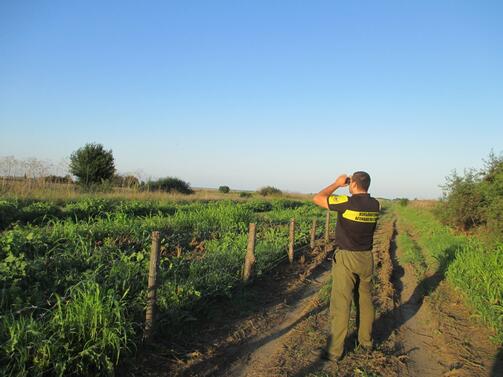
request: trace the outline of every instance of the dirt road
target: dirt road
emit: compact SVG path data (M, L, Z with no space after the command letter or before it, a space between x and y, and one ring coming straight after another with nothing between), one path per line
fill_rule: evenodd
M374 297L377 315L374 327L376 348L370 352L359 349L356 343L356 316L353 309L350 324L352 332L347 341L345 358L338 363L328 363L313 357L310 351L327 343L328 299L331 263L321 247L305 255L304 262L284 267L273 276L258 282L249 290L254 294L248 296L246 312L236 311L233 305L238 306L243 302L226 302L227 310L221 311L211 325L197 333L197 343L175 360L169 352L164 356L158 354L147 357L149 367L136 371L136 375L179 376L265 376L486 376L490 377L503 376L500 350L489 341L490 331L474 322L462 301L444 280L443 272L428 273L419 280L413 266L400 264L400 252L395 245L395 236L400 232L392 215L388 214L381 220L375 237L374 254L376 265Z

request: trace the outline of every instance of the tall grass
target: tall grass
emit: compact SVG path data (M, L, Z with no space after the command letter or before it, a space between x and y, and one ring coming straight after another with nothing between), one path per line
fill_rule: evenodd
M8 315L3 317L0 323L0 362L6 375L19 376L33 376L54 375L58 376L75 375L85 376L98 375L112 375L121 355L131 347L134 334L132 323L126 320L126 302L123 297L116 297L112 291L103 292L97 283L87 283L70 289L69 297L64 300L58 296L54 308L44 316L18 316Z
M496 330L495 342L503 343L503 243L494 247L483 244L480 240L462 235L443 225L434 217L430 210L417 208L395 206L394 210L398 214L400 222L413 236L420 250L415 250L412 254L422 253L426 265L430 270L443 272L450 283L463 293L466 300L485 323ZM413 249L406 237L401 240L409 243L409 249Z
M47 182L42 179L14 180L10 180L0 179L0 194L3 198L26 199L49 200L55 200L64 201L98 197L106 199L125 200L183 201L220 200L230 199L241 201L248 200L240 196L241 192L233 191L226 194L214 189L195 188L193 195L188 195L177 193L171 193L156 191L142 191L132 188L126 188L114 187L111 192L93 193L91 194L80 191L77 185L72 183L53 183ZM305 194L289 192L284 192L280 197L284 198L298 200L308 200L312 196ZM259 194L253 192L249 192L251 196L258 196ZM269 199L274 200L278 198L274 196ZM260 196L263 200L269 198Z

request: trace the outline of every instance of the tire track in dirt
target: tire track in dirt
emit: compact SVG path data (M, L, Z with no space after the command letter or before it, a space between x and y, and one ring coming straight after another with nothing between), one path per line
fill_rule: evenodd
M470 315L470 311L464 304L462 299L445 280L444 271L427 272L418 282L414 266L406 262L403 267L399 265L398 260L403 252L399 249L391 249L396 265L403 270L402 276L394 283L400 295L400 302L396 318L398 331L397 338L408 357L408 371L411 376L482 376L495 377L495 357L498 348L490 342L491 331L486 328L474 322ZM397 232L406 232L400 226Z
M403 361L396 354L394 341L387 339L373 353L354 348L356 334L349 335L347 344L348 354L341 363L334 365L315 358L310 354L312 349L325 346L328 333L324 329L328 328L328 306L326 300L320 299L319 286L313 286L306 291L304 300L291 307L290 312L283 323L271 331L280 335L276 337L265 336L266 342L259 342L261 338L251 342L248 346L253 352L245 352L243 356L229 367L219 371L219 376L248 376L252 377L263 376L306 376L312 373L323 373L320 375L352 376L359 372L363 373L369 372L387 376L398 376L400 371L404 366ZM385 312L394 308L394 291L390 280L393 270L389 253L389 247L393 233L392 224L388 216L378 227L374 250L378 273L376 274L377 284L374 294L378 311L381 315ZM327 269L318 280L328 281L330 275L331 261L325 264ZM353 312L352 325L354 326L355 317Z
M274 364L286 341L292 332L298 331L296 326L300 324L310 316L315 314L320 302L315 295L319 288L328 281L330 274L330 270L324 270L316 280L315 284L311 283L302 291L302 298L289 308L289 312L285 316L284 320L277 326L261 336L251 340L245 347L242 357L237 360L221 375L231 377L254 377L271 376L276 375Z

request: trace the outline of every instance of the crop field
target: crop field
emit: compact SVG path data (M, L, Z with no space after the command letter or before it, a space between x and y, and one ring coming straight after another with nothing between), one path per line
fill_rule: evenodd
M0 199L0 295L0 365L4 375L83 375L112 374L123 356L136 350L141 341L147 293L147 278L152 231L161 231L161 255L157 291L160 328L168 336L174 325L191 320L191 309L212 296L229 295L239 283L246 250L248 223L257 223L257 233L255 274L259 277L285 259L288 242L288 225L291 218L296 220L295 247L308 244L312 219L318 219L318 234L322 233L324 212L310 203L295 200L199 201L185 203L87 198L82 200L58 201Z

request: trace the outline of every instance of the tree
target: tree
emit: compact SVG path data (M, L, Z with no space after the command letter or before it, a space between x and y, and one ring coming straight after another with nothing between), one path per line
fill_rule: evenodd
M220 191L218 192L224 193L225 193L225 194L230 192L230 187L228 186L220 186L218 190Z
M71 154L70 161L70 172L78 178L78 183L86 187L96 184L100 184L110 180L114 176L115 170L114 158L111 150L105 150L102 144L89 143Z

